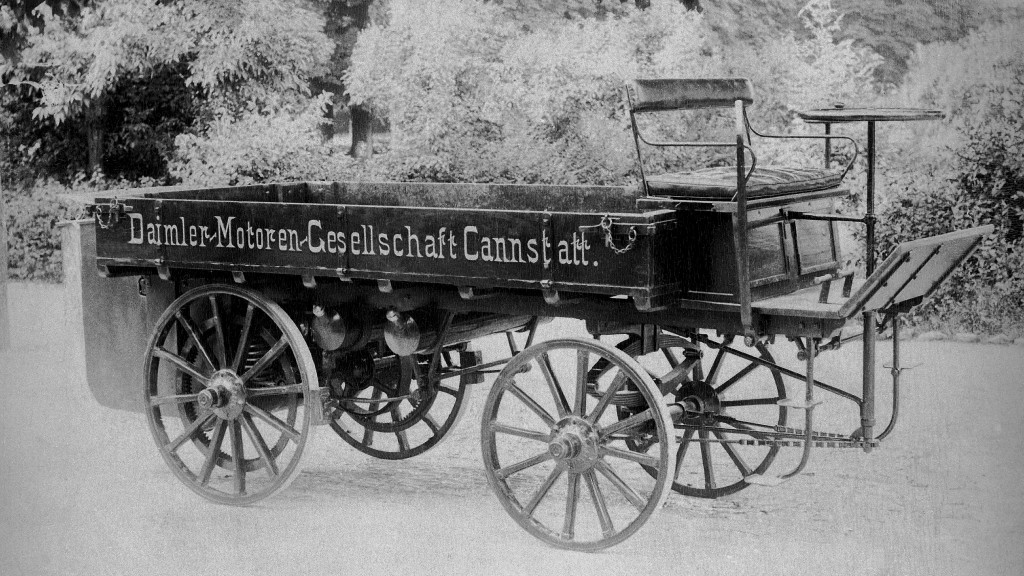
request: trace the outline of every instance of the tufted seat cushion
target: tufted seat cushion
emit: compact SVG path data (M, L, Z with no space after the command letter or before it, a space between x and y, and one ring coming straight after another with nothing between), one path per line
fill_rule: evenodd
M844 171L840 169L820 169L768 166L756 168L746 184L747 199L763 198L801 192L816 191L836 187L841 183ZM731 200L737 189L737 175L735 167L714 167L688 172L666 174L648 177L647 184L651 194L710 200Z

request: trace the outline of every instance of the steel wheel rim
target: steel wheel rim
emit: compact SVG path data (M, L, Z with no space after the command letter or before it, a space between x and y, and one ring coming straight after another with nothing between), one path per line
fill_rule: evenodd
M282 308L255 291L228 285L206 285L190 291L175 300L159 318L146 351L143 393L149 427L164 461L179 480L202 497L222 504L245 505L262 500L286 488L297 474L301 456L313 429L317 385L315 365L299 329ZM274 346L248 367L243 359L256 338L271 334L275 339ZM178 391L183 374L203 384L202 393L168 394L169 378ZM229 335L235 328L225 320L245 308L234 346ZM186 342L196 351L191 360L179 355ZM200 327L213 321L215 337L212 341ZM187 419L181 405L193 405L197 418ZM192 316L204 314L203 307L209 306L209 315L201 322L195 322ZM282 379L268 385L264 378L278 373ZM211 455L210 443L218 449ZM175 349L168 350L171 339Z
M515 357L499 375L487 398L482 427L482 453L488 481L504 507L517 523L534 536L557 547L589 551L602 549L622 542L646 523L667 497L674 463L671 419L653 382L633 360L618 350L597 341L571 338L537 344ZM630 428L616 422L611 404L587 393L589 367L599 358L607 358L615 370L638 387L649 406ZM574 381L565 396L569 410L562 415L557 408L546 417L551 421L545 431L543 417L522 398L532 394L521 381L524 374L542 373L554 399L554 388L566 386L556 367L546 374L540 363L558 353L577 358ZM661 442L658 456L643 456L643 461L658 472L653 476L646 474L619 437L643 427L653 427ZM504 401L520 403L539 416L527 430L501 409ZM522 453L537 453L523 460L508 458L499 445L511 436L533 444ZM534 460L538 466L550 462L550 470L542 483L520 482L517 475L531 470ZM614 376L608 376L608 384L599 384L599 397L606 396ZM581 535L581 518L589 515L590 532ZM559 490L564 482L566 497L562 501ZM548 374L555 374L556 384L552 388ZM584 399L581 408L579 400L581 387ZM538 397L533 403L539 406L543 399ZM544 502L553 493L550 505Z

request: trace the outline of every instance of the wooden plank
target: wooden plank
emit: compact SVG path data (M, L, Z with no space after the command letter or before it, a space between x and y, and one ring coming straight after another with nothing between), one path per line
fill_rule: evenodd
M957 265L971 254L983 237L994 229L992 224L912 241L900 244L867 280L844 304L839 313L846 318L863 310L872 310L929 295L937 286Z
M124 190L98 195L99 201L104 202L115 196L123 200L128 195L154 199L175 200L267 202L282 202L292 204L336 204L370 206L449 207L528 211L547 211L635 212L638 189L615 186L578 186L408 182L304 182L298 183L204 188L164 187Z
M592 288L599 293L629 293L634 290L652 291L652 256L646 248L653 238L671 234L676 221L670 212L596 214L569 212L550 213L551 226L543 225L543 212L500 210L259 202L209 201L131 198L132 211L111 228L97 230L98 263L115 266L152 266L249 271L448 283L460 286L493 287L535 287L550 279L549 289ZM614 222L616 237L637 229L635 248L620 254L581 230L596 228L607 214ZM627 245L625 238L615 238L618 248ZM545 262L552 273L545 278Z

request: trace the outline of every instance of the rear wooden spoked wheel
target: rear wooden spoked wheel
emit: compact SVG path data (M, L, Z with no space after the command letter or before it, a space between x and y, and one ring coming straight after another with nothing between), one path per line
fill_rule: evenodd
M685 351L704 353L688 376L668 392L667 401L680 402L687 400L702 407L698 412L688 412L675 423L677 440L676 453L677 472L672 487L677 493L704 498L715 498L734 493L747 487L744 477L767 472L779 450L778 446L742 445L731 441L764 438L763 433L787 422L787 409L776 403L787 396L781 372L756 360L775 363L764 343L747 348L731 337L708 341L710 345L699 346L675 335L662 334L657 351L641 356L640 341L633 336L619 346L655 377L662 377L685 360ZM647 453L657 442L649 436L631 445L632 450ZM632 411L620 409L620 417L628 417Z
M150 429L163 458L176 476L197 494L215 502L239 505L257 502L285 488L298 472L298 463L311 433L318 387L314 363L298 328L282 308L257 292L229 285L209 285L192 290L175 300L159 319L147 350L144 372L145 383L144 398Z
M506 510L527 532L557 547L579 550L597 550L620 543L641 527L661 505L670 487L674 464L671 418L662 397L647 373L623 352L596 340L564 339L535 344L518 355L501 371L486 401L482 426L482 451L488 480ZM621 396L630 396L637 411L628 419L618 420L612 400ZM657 445L641 455L627 446L634 437L656 437ZM592 372L599 362L603 366L596 377Z
M356 387L340 379L331 381L332 393L339 399L340 415L331 421L331 428L345 441L362 452L378 458L391 460L406 459L423 453L440 443L457 423L464 411L466 391L465 377L443 379L443 371L470 368L470 364L462 365L470 355L458 354L460 347L452 347L441 352L442 377L429 375L430 356L389 356L373 359L374 376Z

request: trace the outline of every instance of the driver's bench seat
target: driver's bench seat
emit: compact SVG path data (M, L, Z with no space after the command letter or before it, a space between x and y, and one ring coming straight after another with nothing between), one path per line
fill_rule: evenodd
M760 134L750 126L745 107L753 103L753 89L749 80L740 78L718 79L637 79L626 85L632 131L634 136L645 194L692 200L717 201L737 201L745 191L746 200L837 188L856 158L856 145L852 139L839 136L784 136ZM637 125L637 115L678 110L691 110L709 108L734 108L736 139L730 142L696 141L659 141L646 139ZM840 168L807 168L776 166L757 167L756 156L750 144L751 134L766 138L794 138L843 139L853 143L854 150L848 163ZM641 143L656 147L730 147L736 149L737 166L701 168L690 171L651 175L645 173ZM749 170L744 169L746 157L750 157Z

